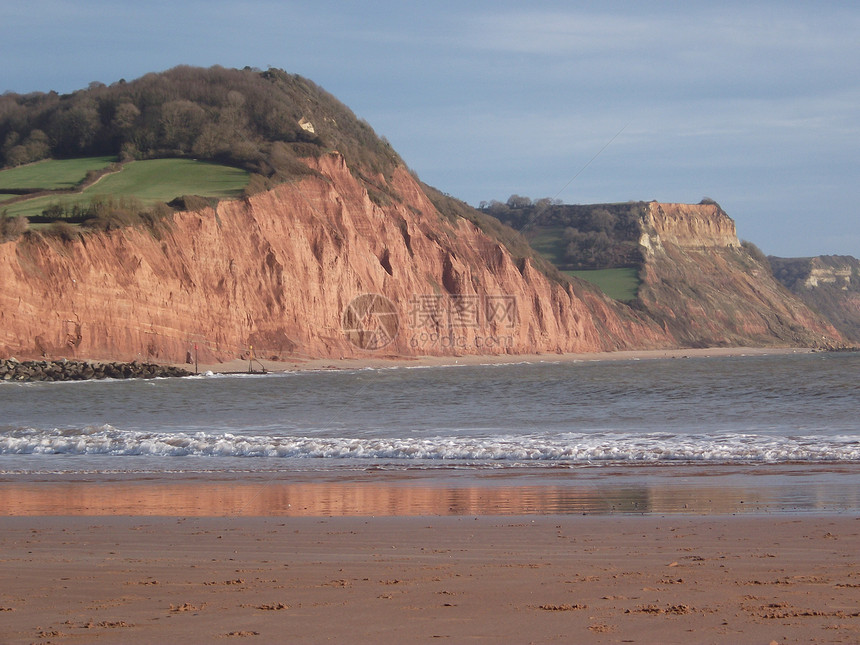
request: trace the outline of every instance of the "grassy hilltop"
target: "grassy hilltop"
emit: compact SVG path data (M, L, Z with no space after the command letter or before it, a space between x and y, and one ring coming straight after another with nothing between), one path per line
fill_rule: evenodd
M385 173L401 161L392 148L339 101L307 79L278 70L179 67L160 73L151 73L131 82L121 80L108 86L95 82L86 89L62 96L54 92L22 95L10 93L0 96L0 168L14 167L48 158L61 159L113 155L121 161L173 157L214 161L239 167L265 178L302 171L303 165L294 163L297 157L320 154L329 149L338 149L352 166L366 174Z
M96 204L109 200L128 203L133 201L143 208L170 201L181 195L193 195L216 198L230 198L240 196L248 181L248 172L234 167L185 159L155 159L128 163L102 176L93 184L71 193L42 192L33 198L3 204L3 211L9 217L24 216L35 222L44 219L79 219ZM0 172L0 186L6 187L10 178L14 178L21 188L37 191L60 191L66 184L76 188L85 180L87 172L104 169L111 164L113 158L97 157L58 161L48 160Z
M248 196L312 171L299 159L338 149L374 199L383 202L393 197L384 180L401 161L390 145L339 101L307 79L278 70L196 68L183 66L128 82L121 80L108 86L98 83L64 96L55 92L0 95L0 217L0 239L14 237L28 227L19 217L28 217L33 223L60 220L103 228L113 212L113 222L132 223L141 213L166 212L162 204L186 195L214 199ZM187 207L188 199L176 203Z

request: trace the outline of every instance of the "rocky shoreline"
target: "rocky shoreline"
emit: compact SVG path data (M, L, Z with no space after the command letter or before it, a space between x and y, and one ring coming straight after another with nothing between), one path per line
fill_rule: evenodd
M12 358L0 361L0 380L21 382L36 381L72 381L102 379L121 379L140 378L144 379L189 376L194 373L178 367L135 361L130 363L118 362L97 363L85 361L70 360L50 361L21 361Z

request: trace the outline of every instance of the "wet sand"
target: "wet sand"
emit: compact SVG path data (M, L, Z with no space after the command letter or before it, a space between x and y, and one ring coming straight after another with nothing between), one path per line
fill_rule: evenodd
M0 475L0 516L72 516L285 517L495 515L543 515L643 513L680 515L817 514L844 514L860 510L860 464L729 464L557 466L471 469L447 468L335 468L328 470L229 471L47 474L28 473Z
M365 472L248 474L9 476L0 485L0 628L1 643L150 643L179 639L187 642L396 643L408 642L576 643L860 643L860 465L705 468L604 468L569 471L542 469L512 473Z
M111 517L0 517L0 641L7 643L289 642L294 643L344 642L383 643L421 642L562 643L857 643L860 638L860 515L698 517L630 515L219 518Z

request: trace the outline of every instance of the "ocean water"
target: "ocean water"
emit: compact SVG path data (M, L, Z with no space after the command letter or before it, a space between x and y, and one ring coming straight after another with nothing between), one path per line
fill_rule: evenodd
M354 470L489 470L658 465L669 467L860 463L860 354L815 354L763 356L377 369L245 375L210 375L181 379L0 384L0 474L59 473L331 472Z

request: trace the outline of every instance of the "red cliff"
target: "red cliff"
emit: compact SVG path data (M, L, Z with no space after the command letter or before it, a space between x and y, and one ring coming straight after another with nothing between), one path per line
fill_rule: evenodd
M319 173L242 201L221 202L215 210L176 213L169 222L152 230L139 227L87 234L72 242L34 235L0 245L0 355L134 359L180 362L198 346L201 361L226 360L250 355L274 359L382 355L429 355L604 351L669 346L675 341L659 326L583 285L559 285L526 261L519 267L504 247L464 220L443 219L406 169L396 169L389 185L398 199L379 207L351 174L342 157L335 153L310 162ZM351 301L363 294L381 294L384 299Z

